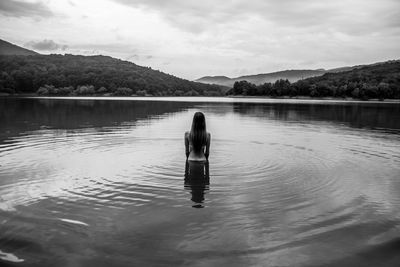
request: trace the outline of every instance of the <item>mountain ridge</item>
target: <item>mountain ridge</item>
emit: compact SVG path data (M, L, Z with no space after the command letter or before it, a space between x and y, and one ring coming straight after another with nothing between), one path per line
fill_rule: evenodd
M371 63L373 64L367 64L351 66L347 66L330 69L322 69L324 68L316 69L291 69L267 73L263 73L250 75L245 75L237 77L232 78L225 76L204 76L194 81L208 84L214 84L232 87L236 81L246 81L258 85L265 83L272 83L280 79L287 80L291 82L295 82L299 80L308 78L321 76L327 73L335 73L349 71L367 66L379 64L382 64L390 61Z
M40 54L36 52L11 43L4 40L0 39L0 55L20 55L24 56L33 55L38 55Z
M258 85L268 82L274 82L280 79L287 79L292 82L294 82L300 79L318 76L322 75L327 72L320 70L309 70L306 69L302 70L287 70L279 71L268 73L263 73L251 75L246 75L232 78L225 76L204 76L194 81L209 84L215 84L225 86L232 87L235 82L244 80Z

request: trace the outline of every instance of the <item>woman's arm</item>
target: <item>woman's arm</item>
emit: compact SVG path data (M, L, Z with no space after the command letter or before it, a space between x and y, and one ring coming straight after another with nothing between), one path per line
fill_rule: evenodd
M205 152L204 154L207 160L208 160L210 150L210 146L211 134L209 133L207 133L207 140Z
M189 148L189 132L185 132L184 138L185 146L185 150L186 158L188 158L190 153Z

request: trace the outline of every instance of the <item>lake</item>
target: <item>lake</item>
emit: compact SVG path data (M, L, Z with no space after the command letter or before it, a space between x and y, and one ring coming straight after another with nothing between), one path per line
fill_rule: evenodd
M389 103L283 100L266 100L187 98L93 99L2 98L0 102L0 266L400 266L400 104ZM212 137L209 164L202 166L185 163L183 133L189 129L195 111L204 111L208 129Z

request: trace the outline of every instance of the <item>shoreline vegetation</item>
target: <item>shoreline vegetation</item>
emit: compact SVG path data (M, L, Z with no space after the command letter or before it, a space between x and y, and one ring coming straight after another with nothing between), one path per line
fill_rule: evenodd
M369 100L400 99L400 61L396 60L378 63L347 71L336 73L327 73L321 76L302 79L292 83L286 79L280 79L272 83L254 84L247 81L236 81L232 88L211 84L204 84L183 79L146 67L139 66L133 63L105 56L77 56L76 55L61 55L0 56L0 95L18 95L31 94L39 96L76 97L83 96L88 97L163 97L198 96L211 97L215 96L268 98L275 99L308 99L363 100Z
M351 98L363 100L374 99L400 99L400 61L389 61L384 63L368 65L364 67L337 73L327 73L321 76L298 80L297 82L291 83L287 80L282 79L278 80L273 83L266 83L257 85L246 81L236 81L231 89L226 93L232 95L265 96L279 97L283 96L294 97L322 97L345 98Z
M145 97L149 99L154 98L185 98L190 97L194 99L203 97L212 98L240 99L270 100L307 100L326 101L349 102L373 102L396 103L400 103L400 99L383 99L375 98L363 99L351 97L322 97L300 96L267 96L235 95L208 96L196 95L195 96L191 95L176 96L172 95L170 96L166 95L164 96L142 95L133 94L131 95L115 95L107 93L105 94L97 94L83 95L73 94L69 95L55 94L22 93L16 93L12 94L0 92L0 98L33 98L42 98L40 97L49 98L64 98L62 99L74 98L74 99L82 97L83 98L117 98L121 97L134 99L137 98L143 98Z
M320 97L298 96L293 97L287 96L274 97L266 96L248 96L236 95L214 96L140 96L138 95L122 96L94 95L66 96L58 95L37 95L36 93L24 94L6 94L0 93L0 98L26 98L49 99L79 99L90 100L103 99L110 100L108 99L140 100L178 100L182 99L182 101L190 99L194 100L198 99L202 101L205 98L212 101L214 99L229 100L230 99L234 101L247 100L257 103L259 101L261 102L270 100L271 101L303 101L308 102L312 101L321 102L349 102L381 103L389 103L400 104L400 99L363 99L347 97L346 98L338 97Z

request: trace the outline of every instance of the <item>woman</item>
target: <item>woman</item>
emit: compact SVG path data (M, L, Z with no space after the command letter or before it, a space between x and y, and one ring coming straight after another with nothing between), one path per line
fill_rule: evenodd
M186 156L187 160L192 161L208 161L210 145L210 141L211 137L209 133L206 130L206 126L205 117L202 112L196 112L194 115L192 124L190 132L185 132L185 148Z

